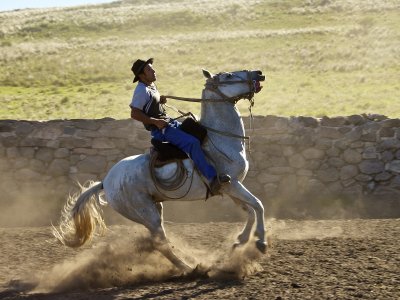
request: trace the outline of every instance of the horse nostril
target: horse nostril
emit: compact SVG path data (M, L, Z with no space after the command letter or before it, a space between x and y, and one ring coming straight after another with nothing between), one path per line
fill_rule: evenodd
M256 81L252 82L254 83L254 93L256 93L260 92L263 87L260 82L261 81Z

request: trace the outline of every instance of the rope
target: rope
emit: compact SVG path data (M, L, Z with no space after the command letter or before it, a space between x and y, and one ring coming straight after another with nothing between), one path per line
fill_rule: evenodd
M180 114L180 116L172 119L173 120L177 120L184 117L189 116L191 116L196 122L197 120L197 119L194 114L193 115L191 111L187 112L186 113L182 111L171 105L167 105L165 102L164 104L161 104L164 106L175 111L175 112Z
M154 170L155 168L155 164L157 160L158 154L156 154L151 156L150 166L153 180L157 183L159 187L167 191L174 191L178 189L183 185L182 180L182 178L186 176L187 178L187 171L185 167L183 165L182 161L177 159L175 160L171 160L171 163L176 161L177 165L177 169L175 173L169 178L164 179L163 181L159 181L157 177L156 178ZM173 181L168 183L169 184L162 183L167 182L170 178L174 178L174 180Z
M182 97L166 95L165 97L169 99L184 101L189 102L208 102L212 101L219 102L228 102L224 99L208 99L194 98Z
M254 105L254 98L253 98L249 100L250 104L249 108L248 108L250 115L250 123L249 125L252 132L254 135L254 125L253 123L254 119L252 111L252 109ZM251 141L249 138L248 143L248 149L250 155L251 153Z
M169 185L165 184L161 181L155 176L155 163L159 154L155 154L150 156L150 171L151 177L155 185L156 189L162 196L162 197L174 200L178 200L186 197L192 187L194 174L194 168L191 175L191 179L190 184L185 194L179 197L171 197L165 194L160 188L166 191L175 191L182 187L185 184L188 177L188 173L183 163L183 160L175 159L170 162L177 162L177 170L171 177L176 178Z

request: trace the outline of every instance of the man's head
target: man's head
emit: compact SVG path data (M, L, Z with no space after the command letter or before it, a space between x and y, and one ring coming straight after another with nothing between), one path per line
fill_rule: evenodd
M131 68L131 69L135 76L133 82L135 82L139 80L139 79L143 82L147 84L151 84L152 82L156 81L156 75L155 71L152 66L153 62L153 58L151 58L146 61L139 59L135 61Z

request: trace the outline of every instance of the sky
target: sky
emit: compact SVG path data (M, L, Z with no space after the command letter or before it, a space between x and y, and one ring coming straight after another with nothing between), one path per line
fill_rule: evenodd
M39 8L58 7L77 6L79 5L94 4L112 2L112 0L0 0L0 11L7 11L16 9L33 8Z

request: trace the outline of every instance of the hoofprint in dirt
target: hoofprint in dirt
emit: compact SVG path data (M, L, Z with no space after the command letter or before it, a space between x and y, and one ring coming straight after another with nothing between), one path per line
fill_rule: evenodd
M23 228L0 228L0 299L127 299L229 299L233 297L245 299L370 299L400 299L400 254L399 247L400 219L386 220L295 221L272 220L266 221L271 235L272 246L268 255L251 257L251 249L239 249L243 255L232 254L230 243L241 227L241 223L167 223L166 227L175 250L193 265L201 264L200 273L187 277L182 277L168 260L151 249L146 231L139 225L127 226L123 225L111 226L105 237L96 239L87 247L77 250L64 247L55 241L49 227ZM28 291L38 284L33 294ZM210 267L207 279L203 274Z

